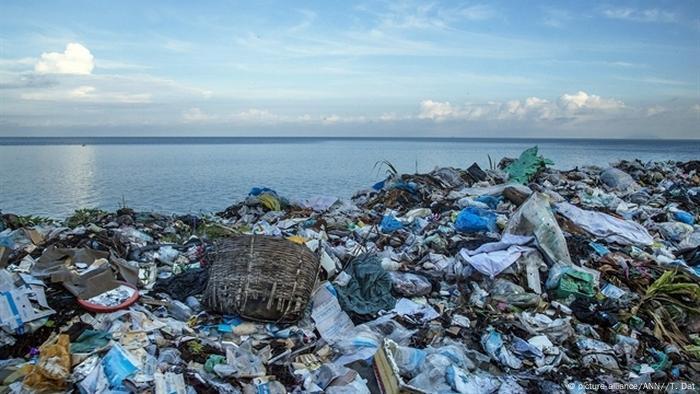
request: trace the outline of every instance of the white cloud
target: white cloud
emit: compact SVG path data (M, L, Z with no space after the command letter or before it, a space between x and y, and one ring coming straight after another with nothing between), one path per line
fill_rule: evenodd
M183 120L187 123L192 123L208 121L213 119L213 117L205 113L199 108L193 107L183 112Z
M425 119L440 120L458 116L459 111L448 102L438 102L430 100L423 100L420 104L420 112L418 116L421 119Z
M268 123L274 123L284 119L282 117L269 111L270 110L262 109L252 108L238 113L237 113L232 116L232 120L237 121L249 122Z
M646 115L649 116L654 116L659 114L668 112L668 109L662 106L658 105L653 105L655 106L648 107L646 110Z
M151 94L145 93L130 93L114 91L101 91L92 86L85 85L70 89L57 89L45 91L30 92L21 94L20 98L24 100L35 101L75 102L103 103L106 104L110 103L125 104L141 104L151 102Z
M456 13L456 15L468 20L472 21L485 20L493 18L498 14L494 9L487 5L478 4L476 5L469 6L459 9Z
M434 3L418 2L391 2L386 12L378 13L380 22L378 28L379 30L386 29L411 29L428 30L432 29L437 30L450 29L453 24L463 21L482 21L494 18L498 16L497 10L486 4L477 4L465 6L449 7L444 7Z
M87 75L91 74L95 66L94 57L86 47L78 43L69 43L63 53L54 52L44 53L35 65L35 72L42 74L64 74Z
M71 97L80 99L81 98L85 98L89 97L93 94L96 89L92 86L81 86L69 92L69 96Z
M580 91L575 94L565 94L561 96L559 100L562 107L570 112L574 113L580 110L592 109L593 110L613 110L623 108L625 106L623 102L618 100L602 98L596 95L590 95L584 91Z
M505 102L468 103L462 106L456 106L448 102L442 102L430 100L422 100L417 118L441 121L453 119L472 121L479 120L521 120L546 121L562 118L589 117L593 115L602 115L626 108L623 102L615 99L605 98L580 91L574 94L564 94L555 102L536 97L530 97L523 100L512 100Z
M650 22L673 23L678 21L679 19L677 14L673 12L655 9L614 8L603 9L603 15L609 18L639 22Z

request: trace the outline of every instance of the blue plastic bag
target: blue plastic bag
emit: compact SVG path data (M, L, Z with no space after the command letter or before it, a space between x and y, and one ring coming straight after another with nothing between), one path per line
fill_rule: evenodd
M492 209L496 209L499 203L501 202L502 198L500 197L488 195L482 195L478 197L477 197L475 201L483 203L487 205L488 205L488 207Z
M688 212L680 210L677 210L673 212L673 216L674 220L687 224L692 225L694 224L694 219L693 215Z
M101 364L110 386L110 389L114 392L128 392L122 382L128 377L138 371L137 363L129 353L118 344L115 344L102 360Z
M398 189L406 191L412 194L416 194L417 192L417 187L416 183L412 182L406 182L402 180L396 180L391 186L392 189Z
M483 209L472 207L467 207L460 211L455 222L455 229L460 232L493 232L497 231L496 220L496 215L492 212Z
M391 233L402 228L403 224L392 215L385 215L382 220L380 224L380 228L383 233Z
M277 194L275 190L265 187L253 187L249 193L250 196L258 196L264 193L268 193L276 196Z
M610 253L610 250L605 246L601 244L593 242L589 242L589 246L598 254L601 256L605 256L606 254Z
M385 185L385 180L382 180L382 181L375 183L372 187L373 189L378 191L379 190L383 189Z

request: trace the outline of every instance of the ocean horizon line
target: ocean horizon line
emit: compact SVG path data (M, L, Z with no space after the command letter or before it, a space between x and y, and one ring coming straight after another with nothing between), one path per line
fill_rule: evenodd
M526 142L540 143L585 141L590 142L621 143L667 142L675 143L682 142L699 143L700 139L648 138L601 138L559 137L555 138L541 137L411 137L369 136L89 136L9 136L0 138L0 145L74 145L167 144L215 144L268 143L315 142L334 141L400 141L433 142Z

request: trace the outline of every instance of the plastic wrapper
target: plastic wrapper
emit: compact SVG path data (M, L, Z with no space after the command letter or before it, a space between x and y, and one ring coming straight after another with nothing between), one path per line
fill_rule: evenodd
M472 207L462 209L457 216L455 223L455 229L458 231L467 233L478 232L493 232L497 231L496 220L496 215L488 210Z
M257 355L253 353L250 347L250 344L246 342L237 348L232 348L230 347L226 349L226 356L227 364L234 368L235 374L233 375L239 378L251 378L263 376L265 375L266 371L262 361Z
M424 276L411 273L401 272L390 272L389 275L393 284L393 291L396 293L406 297L412 297L428 295L432 289L432 283L426 278Z
M558 262L566 264L572 264L566 241L562 232L552 212L546 195L539 193L533 193L531 197L521 205L518 209L512 216L504 232L510 234L532 236L536 239L537 245L550 264Z
M393 355L401 375L408 378L415 376L425 360L427 355L425 351L410 347L398 346Z
M497 279L494 283L490 290L491 297L493 301L505 303L511 306L522 308L536 306L540 303L541 299L539 295L531 293L527 293L523 288L509 281L501 279Z
M475 373L470 373L452 365L447 367L445 377L447 382L453 390L461 394L487 394L495 392L501 386L501 382L494 376L482 371Z
M492 358L508 368L518 369L522 368L522 361L507 348L503 340L502 334L495 331L489 331L481 337L481 344L486 353L492 357Z
M652 245L653 239L644 227L633 221L619 219L601 212L584 210L566 202L556 204L557 211L566 217L577 226L594 236L603 239L609 243L617 243L623 245Z
M385 215L382 220L380 224L380 228L383 233L392 233L402 228L403 224L392 215Z
M23 381L24 385L40 392L49 392L67 388L67 380L70 376L71 372L71 357L69 348L70 342L68 335L62 334L57 337L56 342L42 346L39 350L39 359L37 364L33 366Z

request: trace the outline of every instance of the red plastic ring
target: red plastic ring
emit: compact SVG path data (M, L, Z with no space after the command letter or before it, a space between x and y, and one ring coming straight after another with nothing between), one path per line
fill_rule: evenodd
M77 298L78 303L85 309L92 312L99 313L106 313L113 312L118 310L123 309L131 305L137 301L139 297L139 292L137 287L127 282L118 281L119 284L129 287L135 290L133 295L127 299L122 303L118 305L112 306L106 306L93 303L83 299Z

